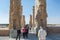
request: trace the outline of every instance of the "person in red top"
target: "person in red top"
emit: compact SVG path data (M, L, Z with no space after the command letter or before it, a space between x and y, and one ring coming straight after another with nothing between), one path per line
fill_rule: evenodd
M23 38L27 37L26 36L26 31L27 33L26 27L24 27L22 28Z

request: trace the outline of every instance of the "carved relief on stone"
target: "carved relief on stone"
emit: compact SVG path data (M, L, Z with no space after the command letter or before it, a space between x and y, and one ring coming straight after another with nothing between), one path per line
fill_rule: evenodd
M45 0L39 0L39 4L42 5L46 4L45 3Z
M10 22L9 20L10 23L9 24L12 29L14 25L15 26L17 26L15 27L20 26L21 22L22 11L21 4L21 0L10 0L10 20L9 18Z

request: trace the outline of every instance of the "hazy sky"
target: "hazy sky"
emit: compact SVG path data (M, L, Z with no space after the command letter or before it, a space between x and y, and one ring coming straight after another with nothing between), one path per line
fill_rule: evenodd
M47 19L47 23L50 24L60 24L60 17L59 19L60 15L60 7L59 9L60 5L60 0L48 0L46 1L47 5L46 4L47 8L47 10L46 8L48 16ZM4 24L9 23L9 12L10 4L10 0L0 0L0 24ZM24 16L25 14L26 19L26 23L29 23L30 15L32 12L32 8L34 4L35 1L33 0L22 0L23 12L22 10L23 14Z

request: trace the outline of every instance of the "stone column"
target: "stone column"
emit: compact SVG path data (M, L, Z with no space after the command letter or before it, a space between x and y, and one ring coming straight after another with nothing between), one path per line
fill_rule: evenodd
M33 6L33 27L35 27L35 6Z
M21 0L10 0L10 20L9 18L10 22L9 20L10 24L9 22L10 28L16 28L21 27L21 21L22 11Z
M32 15L30 15L30 25L32 28Z
M38 6L38 10L36 10L37 12L36 18L38 22L38 27L41 26L45 29L47 26L46 27L47 23L46 21L47 17L46 8L46 0L35 0L37 1L39 5L36 6Z
M21 29L21 23L22 11L21 0L10 0L10 20L9 18L10 22L9 24L11 29L10 32L10 37L15 37L16 39L17 34L17 30L20 29Z
M10 10L9 21L9 27L10 29L13 28L13 22L12 18L13 10L13 0L10 0Z
M14 14L15 14L17 18L16 17L17 22L16 20L17 26L18 27L22 28L21 27L21 21L22 11L21 0L14 0Z
M23 14L23 20L24 22L23 23L25 27L25 16Z
M21 22L21 26L24 27L25 25L25 16L23 14Z

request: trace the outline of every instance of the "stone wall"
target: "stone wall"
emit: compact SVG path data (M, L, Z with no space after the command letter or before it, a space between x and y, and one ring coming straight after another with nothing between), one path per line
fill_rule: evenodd
M9 34L9 29L7 28L0 28L0 36L8 36Z
M60 33L60 27L47 27L48 31L48 33Z

